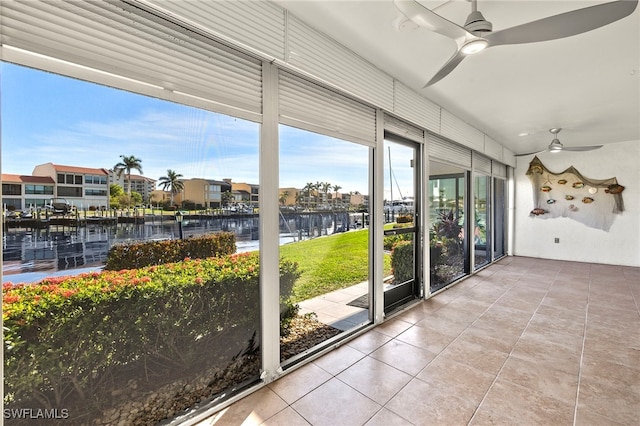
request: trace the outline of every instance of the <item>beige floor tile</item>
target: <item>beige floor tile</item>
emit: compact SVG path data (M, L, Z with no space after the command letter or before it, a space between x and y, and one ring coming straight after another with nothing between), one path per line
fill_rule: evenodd
M634 365L633 367L613 362L610 358L608 359L595 358L588 355L584 355L581 371L581 376L584 380L596 382L611 387L618 387L637 397L640 403L640 366Z
M534 303L539 303L544 297L547 291L547 288L533 287L525 282L526 276L524 276L518 283L505 292L504 297L512 297L524 300L528 300Z
M509 331L505 331L498 328L492 329L485 329L472 326L465 331L460 337L466 340L476 341L480 344L488 344L490 349L508 354L513 348L520 337L519 332Z
M617 327L634 326L634 328L640 325L640 319L638 310L622 309L618 309L611 306L593 305L589 305L589 312L588 321L606 326Z
M479 318L486 310L486 309L481 312L471 312L466 310L456 309L450 309L447 307L425 317L419 324L432 324L440 326L446 331L447 326L451 326L456 325L463 328L467 327Z
M267 386L280 397L289 404L291 404L313 390L332 378L332 375L312 362L301 367Z
M287 403L266 386L217 413L210 418L199 423L198 426L227 425L235 425L250 426L259 425L279 412L287 408Z
M536 336L523 336L518 342L511 354L512 356L540 364L540 365L554 370L558 370L577 375L580 367L580 363L581 353L579 348L573 348L541 339Z
M453 341L455 337L450 335L446 335L439 332L422 327L416 327L411 328L397 336L396 339L398 340L429 351L433 353L439 353Z
M394 339L370 354L370 356L376 359L394 367L401 371L414 376L420 372L425 367L436 357L436 354L424 349L416 347L407 343Z
M585 329L585 322L580 320L568 319L547 316L543 314L535 314L530 320L529 327L542 330L547 330L550 332L557 332L582 337Z
M391 337L395 337L409 328L413 326L413 323L406 322L399 318L392 318L376 327L376 331Z
M640 411L640 395L628 386L617 384L612 386L607 383L602 381L600 377L582 377L581 379L578 400L579 405L587 408L594 413L626 425L637 425Z
M366 426L411 426L414 424L400 416L384 408L383 408L370 420L366 424Z
M574 403L569 404L543 395L537 392L506 381L498 379L492 387L471 421L469 425L517 425L521 426L558 425L573 425Z
M504 307L515 309L521 311L530 315L537 309L539 305L539 301L535 300L534 298L530 299L526 299L525 296L516 296L508 294L499 299L495 302L495 306Z
M567 373L557 370L553 370L534 362L514 357L509 357L499 375L499 380L505 380L538 392L543 395L571 404L575 404L578 388L578 375Z
M382 333L380 333L374 330L372 330L366 333L347 343L347 345L365 354L368 354L376 350L390 340L391 340L391 337Z
M457 321L452 321L447 318L434 315L416 323L415 326L424 328L433 332L446 335L455 338L465 330L472 323L476 316L472 314L474 318L470 318L466 321L461 320L459 317ZM461 312L457 311L455 312L459 313Z
M576 416L574 424L577 426L628 426L601 415L595 412L582 404L578 404L578 407L576 411Z
M410 308L394 317L395 318L400 319L411 324L414 324L444 307L448 303L438 299L437 297L434 297L416 304Z
M503 320L502 322L496 321L488 317L484 317L473 323L470 328L485 330L487 336L491 336L496 338L500 338L500 336L505 336L511 339L516 339L523 333L527 325L527 323L522 319L514 319L514 323L508 323Z
M616 347L622 345L626 345L630 347L640 347L640 325L636 325L634 324L630 326L625 325L620 327L611 326L607 324L603 324L591 321L588 321L586 329L586 339L594 340L598 342L606 343L612 347Z
M496 375L499 371L506 360L508 353L496 349L497 345L493 343L497 340L490 337L479 336L465 333L453 342L445 349L441 352L440 357L446 357L486 373Z
M393 398L385 407L416 425L466 425L476 408L476 403L458 397L450 387L435 388L431 385L415 378Z
M635 369L640 369L640 348L637 346L633 346L626 342L616 345L612 345L604 341L587 337L584 344L584 357L589 358L593 358L601 360L605 360Z
M466 294L463 294L457 298L450 303L449 302L448 308L456 310L461 310L476 314L476 318L486 311L491 305L490 303L483 301L474 299ZM468 293L468 290L464 291Z
M548 305L540 305L535 314L542 315L552 318L559 318L557 319L580 321L584 322L586 317L586 312L579 310L571 310L565 309L561 307L557 307Z
M339 380L335 378L324 384L293 404L292 408L311 424L315 426L334 426L338 425L349 426L363 425L375 415L382 407L373 401Z
M335 376L367 355L347 345L343 345L338 348L313 361L313 363L329 373Z
M494 380L495 375L486 373L459 362L443 355L441 355L419 373L416 377L430 386L434 391L438 389L445 389L460 398L479 404L488 390Z
M583 333L577 334L572 334L559 331L551 330L544 324L535 324L527 327L522 335L522 338L529 339L533 339L545 341L565 346L575 351L580 351L582 347L584 339Z
M587 303L586 298L581 300L574 300L568 297L551 296L547 296L542 300L541 304L546 306L550 306L563 309L584 313L587 307Z
M412 376L401 371L387 364L370 357L366 357L361 360L338 375L337 378L379 404L383 405L387 402L411 380Z
M260 425L267 426L309 426L310 424L301 416L290 407L288 407L281 411L272 417L268 419Z
M489 281L486 282L473 288L469 292L469 297L473 298L473 299L488 303L493 303L501 297L508 289L506 289L489 284Z
M502 306L494 305L489 309L473 324L476 327L491 329L499 329L514 332L521 333L527 325L531 318L531 314L523 311Z

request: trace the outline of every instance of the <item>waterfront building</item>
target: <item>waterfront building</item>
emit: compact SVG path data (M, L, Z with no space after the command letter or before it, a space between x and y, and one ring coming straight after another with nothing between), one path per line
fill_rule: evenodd
M368 195L364 195L357 191L347 194L343 194L343 203L347 197L348 201L346 204L355 207L360 206L364 206L368 208L369 204L369 199Z
M219 208L223 207L223 193L231 190L232 186L229 182L200 178L195 178L182 181L184 188L179 194L174 195L174 202L187 202L195 208Z
M155 189L150 193L149 203L153 206L160 206L171 201L171 194L169 191L165 191L160 189ZM175 195L174 197L174 203L175 201Z
M285 187L279 189L279 199L281 207L293 207L299 204L299 197L302 192L300 189L292 187Z
M152 192L156 189L156 180L140 175L131 174L130 178L131 184L131 190L138 193L142 196L143 202L148 203L150 200ZM129 178L124 172L120 177L113 170L109 170L109 184L116 184L121 186L127 194L128 191L129 183Z
M91 168L76 166L46 163L35 166L32 173L33 176L44 177L48 177L55 182L54 194L53 197L66 199L70 205L80 208L107 208L109 201L108 172L105 168Z
M239 203L250 204L254 206L257 206L259 202L259 185L255 184L245 183L235 183L231 182L231 179L225 179L225 181L231 183L231 188L233 199L233 203Z
M2 197L3 209L15 210L19 210L42 207L48 203L50 199L54 197L55 182L51 177L43 176L20 175L12 174L2 174Z

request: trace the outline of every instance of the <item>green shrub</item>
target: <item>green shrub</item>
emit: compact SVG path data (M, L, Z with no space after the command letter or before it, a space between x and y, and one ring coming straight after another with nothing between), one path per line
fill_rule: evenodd
M132 369L141 381L151 371L162 369L182 377L202 371L223 358L244 351L259 328L260 303L259 280L259 257L257 252L223 257L192 260L137 269L83 274L77 276L48 278L36 284L3 284L4 359L5 407L40 406L50 408L82 405L90 412L102 409L91 405L105 404L104 398L119 390L116 378L126 370L130 377ZM290 289L300 274L295 263L280 261L280 281L283 289Z
M391 260L392 272L394 276L394 282L398 284L414 278L415 271L414 270L414 258L413 241L398 241L393 247L391 255Z
M412 241L413 237L413 233L403 233L405 234L400 234L385 236L383 240L383 245L385 250L391 251L396 244L402 241Z
M222 232L213 234L181 240L152 241L113 245L108 252L105 270L135 269L148 266L176 262L186 258L194 259L221 256L232 254L236 252L235 239L235 234L231 232Z

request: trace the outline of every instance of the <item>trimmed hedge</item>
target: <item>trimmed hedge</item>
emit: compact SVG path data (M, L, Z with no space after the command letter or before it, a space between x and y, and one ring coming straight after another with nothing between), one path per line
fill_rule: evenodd
M391 254L391 260L392 272L394 276L394 283L399 284L414 278L415 271L414 264L414 258L413 241L398 241L393 247Z
M64 407L73 402L74 406L104 404L103 398L120 389L115 378L122 370L134 371L141 381L158 365L173 373L186 375L202 369L245 351L259 329L259 257L256 252L218 258L198 259L137 269L84 274L70 277L48 278L36 284L3 284L5 407L27 406ZM288 295L300 274L295 263L281 260L280 267L281 291Z
M235 253L236 249L236 244L235 234L231 232L222 232L183 240L173 240L140 242L114 245L109 250L104 270L134 269L154 265L176 262L186 258L204 258L228 255Z

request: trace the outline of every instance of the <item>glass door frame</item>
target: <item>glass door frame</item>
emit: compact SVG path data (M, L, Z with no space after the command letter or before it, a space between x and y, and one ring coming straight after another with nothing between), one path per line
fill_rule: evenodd
M473 273L473 267L472 263L474 246L470 243L473 230L470 224L475 220L473 213L473 182L472 173L469 169L456 165L452 165L460 171L453 173L446 173L433 175L429 174L427 182L428 188L430 188L430 181L438 179L451 179L455 180L454 192L455 191L456 208L453 212L453 217L457 218L462 217L463 221L461 230L463 237L460 241L462 252L461 274L453 277L449 282L435 284L433 281L431 259L429 261L429 273L428 282L429 296L433 295L453 285L458 281L468 276ZM449 165L434 158L431 162L439 163ZM428 226L433 227L434 223L430 218ZM459 204L460 195L462 195L462 205ZM431 212L431 206L429 206L427 211ZM429 245L429 255L431 255L431 248Z
M469 234L469 242L471 251L470 260L472 264L469 272L475 271L492 263L493 259L493 233L494 219L493 212L494 208L493 203L493 177L489 174L477 172L473 172L471 179L470 207L468 210L470 214ZM476 255L477 245L475 241L476 233L476 227L479 226L476 202L480 196L486 197L485 216L485 251L484 262L480 263L476 263L477 258ZM479 178L485 180L485 190L482 195L477 184Z
M507 230L506 226L508 219L508 207L506 203L508 198L507 189L508 179L496 176L491 177L492 214L491 216L492 220L492 262L507 255L506 249L507 245ZM498 180L502 182L501 187L501 191L497 184Z
M383 158L387 149L386 141L405 146L413 150L412 166L413 172L413 227L395 228L383 231L384 236L396 235L413 234L413 279L400 284L384 291L383 306L385 315L414 300L420 299L424 296L423 257L423 235L424 223L422 212L422 193L424 177L424 159L425 149L424 144L400 137L392 133L385 132ZM384 179L385 185L388 180Z

